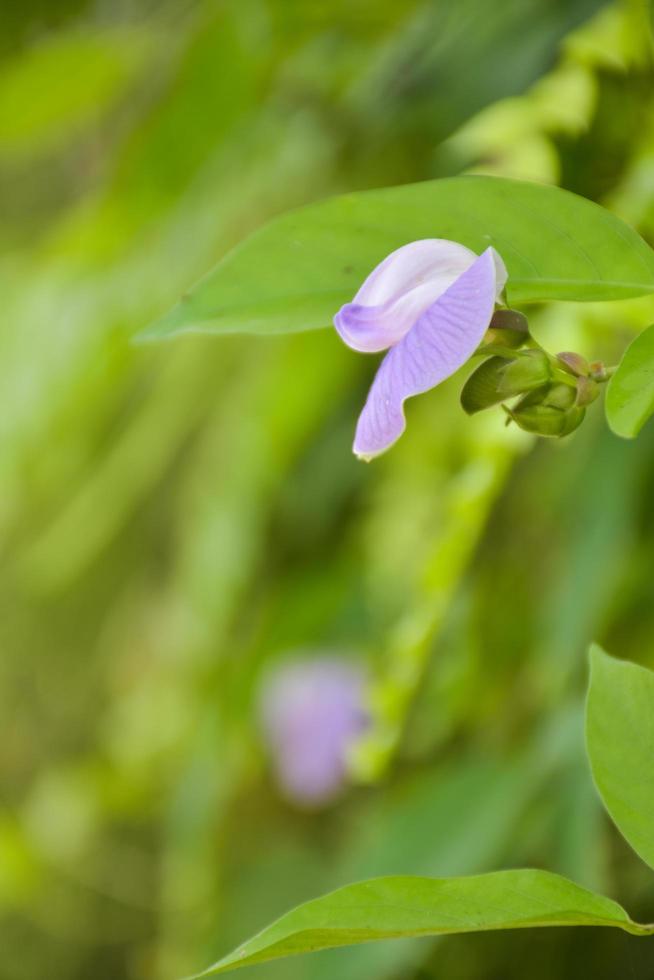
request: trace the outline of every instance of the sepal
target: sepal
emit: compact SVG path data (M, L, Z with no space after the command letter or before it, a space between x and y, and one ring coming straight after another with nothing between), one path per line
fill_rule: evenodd
M529 393L511 408L503 406L508 415L521 429L544 437L561 438L573 432L583 421L586 408L576 405L576 389L564 384L556 384Z
M590 373L590 366L583 356L574 352L562 352L556 355L557 360L563 369L575 377L588 377Z
M537 349L531 349L519 353L515 359L506 363L501 376L499 388L502 397L510 397L540 388L548 383L551 378L551 369L549 357L545 352Z

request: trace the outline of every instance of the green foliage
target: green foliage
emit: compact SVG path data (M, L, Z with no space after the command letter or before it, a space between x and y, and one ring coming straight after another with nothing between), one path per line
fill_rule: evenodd
M465 878L435 879L412 877L379 878L346 886L294 909L197 976L210 976L273 959L344 945L365 943L384 939L543 926L581 925L612 926L637 935L651 935L654 926L635 924L620 906L608 899L592 893L559 876L536 870L512 870ZM591 678L587 700L586 723L587 746L595 782L604 802L619 829L650 867L654 867L654 833L651 826L654 809L654 785L647 777L654 748L654 673L631 663L617 661L595 646L591 651Z
M279 957L315 951L336 946L392 938L562 925L617 927L637 935L648 935L654 928L635 924L617 903L592 893L561 877L537 870L515 870L456 879L382 878L347 886L295 909L196 977L212 976Z
M654 412L654 325L649 327L634 339L625 352L615 373L609 383L606 399L606 413L609 424L616 434L629 438L634 438Z
M0 157L19 156L47 152L76 134L86 125L96 122L125 93L153 40L143 33L133 29L74 32L44 41L32 49L28 56L16 59L0 69Z
M638 665L610 658L599 647L594 647L591 656L591 678L587 709L587 744L594 780L606 807L620 831L644 861L654 868L654 775L652 769L652 758L654 754L654 673Z
M479 253L492 244L503 257L509 273L507 292L512 303L562 299L581 301L617 299L654 292L654 254L636 233L611 214L591 202L555 188L524 182L473 176L348 195L308 207L275 220L235 249L170 313L140 336L155 339L186 331L276 333L326 327L340 305L350 300L365 277L389 252L410 241L434 237L459 241Z
M409 405L410 425L402 444L371 472L350 457L353 422L370 380L371 361L352 356L329 330L276 338L188 338L182 343L137 348L129 340L252 231L282 212L347 191L443 178L470 171L560 184L604 205L654 240L652 76L624 9L589 0L536 0L303 4L280 0L96 3L85 0L4 3L0 79L7 87L30 64L39 101L0 121L12 135L0 148L0 275L4 295L0 332L0 718L0 925L3 978L164 980L189 974L296 905L348 882L384 875L472 875L502 867L547 867L593 891L624 897L637 920L650 921L654 898L650 869L619 854L582 754L582 654L592 635L652 667L653 437L647 428L635 444L614 438L594 411L566 447L539 446L494 411L467 418L456 403L463 376ZM260 965L264 980L490 980L552 980L616 980L634 952L645 976L654 971L654 944L608 929L544 929L364 944ZM296 650L356 657L370 669L371 738L352 752L352 774L341 798L319 812L304 812L281 797L257 722L260 679L277 658ZM610 304L553 304L529 310L531 332L548 350L571 349L614 365L628 337L654 321L654 301L648 297ZM76 52L76 70L46 85L39 63L52 50ZM92 65L90 38L100 38L112 52Z

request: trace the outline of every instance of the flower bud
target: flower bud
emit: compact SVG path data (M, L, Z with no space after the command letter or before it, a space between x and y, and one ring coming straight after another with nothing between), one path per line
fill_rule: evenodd
M559 383L550 386L542 399L542 404L562 410L566 410L572 407L576 403L577 393L577 388L567 384Z
M563 384L559 384L531 392L510 409L505 406L508 416L523 430L547 437L562 437L569 434L581 424L585 415L585 408L575 405L576 391L573 387Z
M502 401L505 396L500 390L502 375L507 363L503 357L495 356L487 359L480 365L466 381L461 393L460 400L462 407L467 414L471 415L497 404Z
M562 352L556 355L558 361L565 370L576 377L587 377L590 371L589 365L585 358L581 355L573 352Z
M513 349L521 347L529 338L528 322L525 316L516 310L502 309L494 313L485 337L485 343L494 344Z
M582 407L575 407L565 412L565 422L559 437L563 437L571 433L580 426L584 419L586 410Z
M608 380L610 376L603 362L599 361L594 361L589 366L589 373L592 380L599 382L604 382Z
M530 349L519 354L516 359L507 363L502 372L499 386L499 390L502 397L510 397L540 388L548 383L551 377L551 369L548 356L543 351Z
M596 381L586 377L579 377L577 381L577 386L576 405L580 407L585 407L594 401L599 396L599 386Z

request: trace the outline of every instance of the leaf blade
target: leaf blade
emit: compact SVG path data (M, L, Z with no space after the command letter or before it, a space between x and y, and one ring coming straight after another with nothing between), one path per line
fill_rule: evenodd
M651 325L638 335L627 348L616 372L610 380L607 391L605 411L610 427L616 434L625 438L635 438L643 426L654 412L654 325Z
M157 339L188 331L270 333L306 330L328 326L340 305L350 300L365 277L389 252L413 239L440 237L458 241L480 253L491 244L500 252L509 270L508 296L512 302L620 299L654 292L654 253L634 230L596 204L556 187L495 177L465 176L340 196L283 215L253 233L224 258L176 308L141 333L141 339Z
M559 925L588 925L617 927L635 934L647 934L649 928L635 924L617 903L589 891L557 875L537 870L511 870L459 878L386 877L352 884L296 908L196 977L205 977L221 974L237 968L286 956L346 945L383 939Z
M618 829L636 852L650 867L654 868L654 775L651 764L654 753L654 672L633 663L615 660L595 645L591 650L591 672L586 715L586 741L594 781L605 806Z

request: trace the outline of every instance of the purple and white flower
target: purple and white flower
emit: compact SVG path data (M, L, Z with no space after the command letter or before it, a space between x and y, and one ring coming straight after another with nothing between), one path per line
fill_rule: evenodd
M390 447L405 430L404 401L411 396L428 391L460 368L476 350L488 328L497 301L507 280L506 268L499 254L490 246L480 257L461 244L441 239L427 239L410 243L389 254L367 278L352 301L341 308L334 318L335 327L346 344L355 350L365 352L388 351L380 366L359 419L353 449L361 459L370 460Z
M273 668L264 678L260 693L260 715L262 728L277 780L284 795L297 805L307 808L319 807L331 801L339 794L347 779L346 757L349 746L367 727L369 720L365 707L365 677L359 665L335 656L324 655L316 658L300 658L285 662Z

